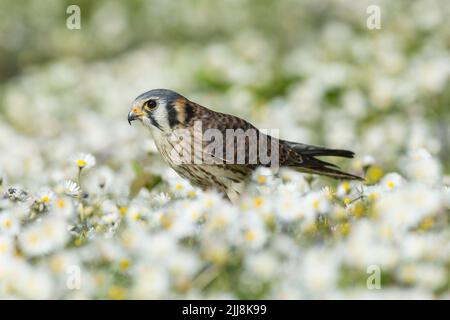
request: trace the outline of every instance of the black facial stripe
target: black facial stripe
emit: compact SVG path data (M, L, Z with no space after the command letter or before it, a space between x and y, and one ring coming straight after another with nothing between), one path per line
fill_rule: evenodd
M194 112L192 104L189 102L187 102L185 108L185 118L184 123L187 124L188 124L190 120L191 120L193 116L193 112Z
M166 105L166 110L167 110L169 126L172 128L176 125L179 124L179 121L177 117L177 112L175 108L172 104L168 103Z
M150 120L152 124L153 125L158 128L158 129L162 131L162 130L160 126L156 120L154 118L152 114L148 112L149 113L147 113Z

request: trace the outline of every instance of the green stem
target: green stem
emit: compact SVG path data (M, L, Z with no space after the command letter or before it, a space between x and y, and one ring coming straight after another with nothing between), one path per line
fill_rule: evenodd
M78 174L78 178L77 180L79 181L77 181L80 188L82 191L81 182L82 169L83 168L79 167Z

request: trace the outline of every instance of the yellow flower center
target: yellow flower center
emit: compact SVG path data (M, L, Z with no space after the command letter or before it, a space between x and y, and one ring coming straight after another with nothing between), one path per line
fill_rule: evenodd
M12 221L9 219L5 219L3 222L3 226L7 229L11 228L12 224Z
M245 235L246 240L251 242L252 241L254 240L256 236L254 232L252 230L248 230Z
M50 200L49 196L46 195L42 197L41 200L43 203L48 203Z
M121 216L125 216L128 210L128 208L126 207L120 207L119 210L119 212Z
M352 213L355 215L353 216L359 217L363 216L365 212L365 208L363 204L359 202L357 203L356 203L352 210Z
M196 192L192 190L193 191L189 191L188 193L188 197L193 198L196 196Z
M85 161L86 160L80 159L76 161L78 167L80 168L84 168L87 164L87 162Z
M374 201L372 200L377 200L379 198L379 194L376 192L372 193L368 196L368 198L369 200Z
M313 201L313 208L317 210L319 207L319 203L320 205L319 199L318 201L317 199Z
M342 182L342 187L347 194L350 190L350 184L348 182L344 182L343 184Z
M340 228L340 232L342 235L346 235L349 234L350 230L350 223L343 223L342 225L341 223L339 230Z
M191 214L192 219L195 220L199 219L200 215L199 212L195 211L194 210Z
M344 200L344 203L348 205L348 203L349 205L351 201L350 198L346 197Z
M65 206L65 201L63 199L59 199L56 203L57 207L60 208L64 208Z
M222 216L217 216L213 221L212 219L211 225L215 228L222 228L227 224L227 220Z
M267 183L266 182L267 180L265 176L261 175L258 177L258 183L261 184Z
M383 171L380 167L376 166L371 166L367 171L366 178L366 182L367 180L368 184L373 184L380 180L383 175Z
M259 197L258 197L253 200L254 206L258 208L258 207L262 206L262 205L264 202L263 198Z
M161 224L164 229L170 229L173 223L173 219L169 216L167 215L161 215L160 220Z
M50 266L53 271L57 272L61 272L63 270L64 264L64 260L59 257L54 257L50 262Z
M118 286L112 286L108 291L108 295L110 299L117 300L121 300L125 299L126 289L122 287Z
M423 220L420 225L420 229L425 230L427 230L433 226L434 222L433 218L431 217L427 217L424 219Z
M180 183L178 183L175 185L175 189L178 190L178 191L183 189L183 185Z
M32 244L36 244L38 242L38 238L36 234L30 234L27 239L28 239L28 242Z
M346 211L343 209L340 208L338 209L334 212L334 216L335 215L337 219L342 219L346 217Z
M141 218L141 216L139 212L135 212L134 214L133 212L132 219L132 220L137 221Z
M119 261L119 265L120 269L125 270L127 270L129 268L129 264L130 264L128 259L122 259Z

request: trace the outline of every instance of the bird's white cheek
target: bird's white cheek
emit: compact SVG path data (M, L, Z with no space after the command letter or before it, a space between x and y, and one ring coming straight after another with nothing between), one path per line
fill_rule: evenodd
M153 117L158 124L159 124L160 128L164 131L170 130L170 127L168 121L168 117L166 109L164 105L160 105L153 113Z
M159 138L162 132L161 129L157 128L152 122L149 118L146 117L142 119L144 126L147 127L155 140Z
M142 120L143 124L148 127L153 127L153 126L149 118L145 117L143 117Z

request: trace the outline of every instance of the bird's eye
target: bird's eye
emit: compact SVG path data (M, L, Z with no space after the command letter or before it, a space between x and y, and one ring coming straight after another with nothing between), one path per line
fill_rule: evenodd
M154 100L149 100L145 102L144 107L149 110L152 110L156 108L157 106L157 102Z

